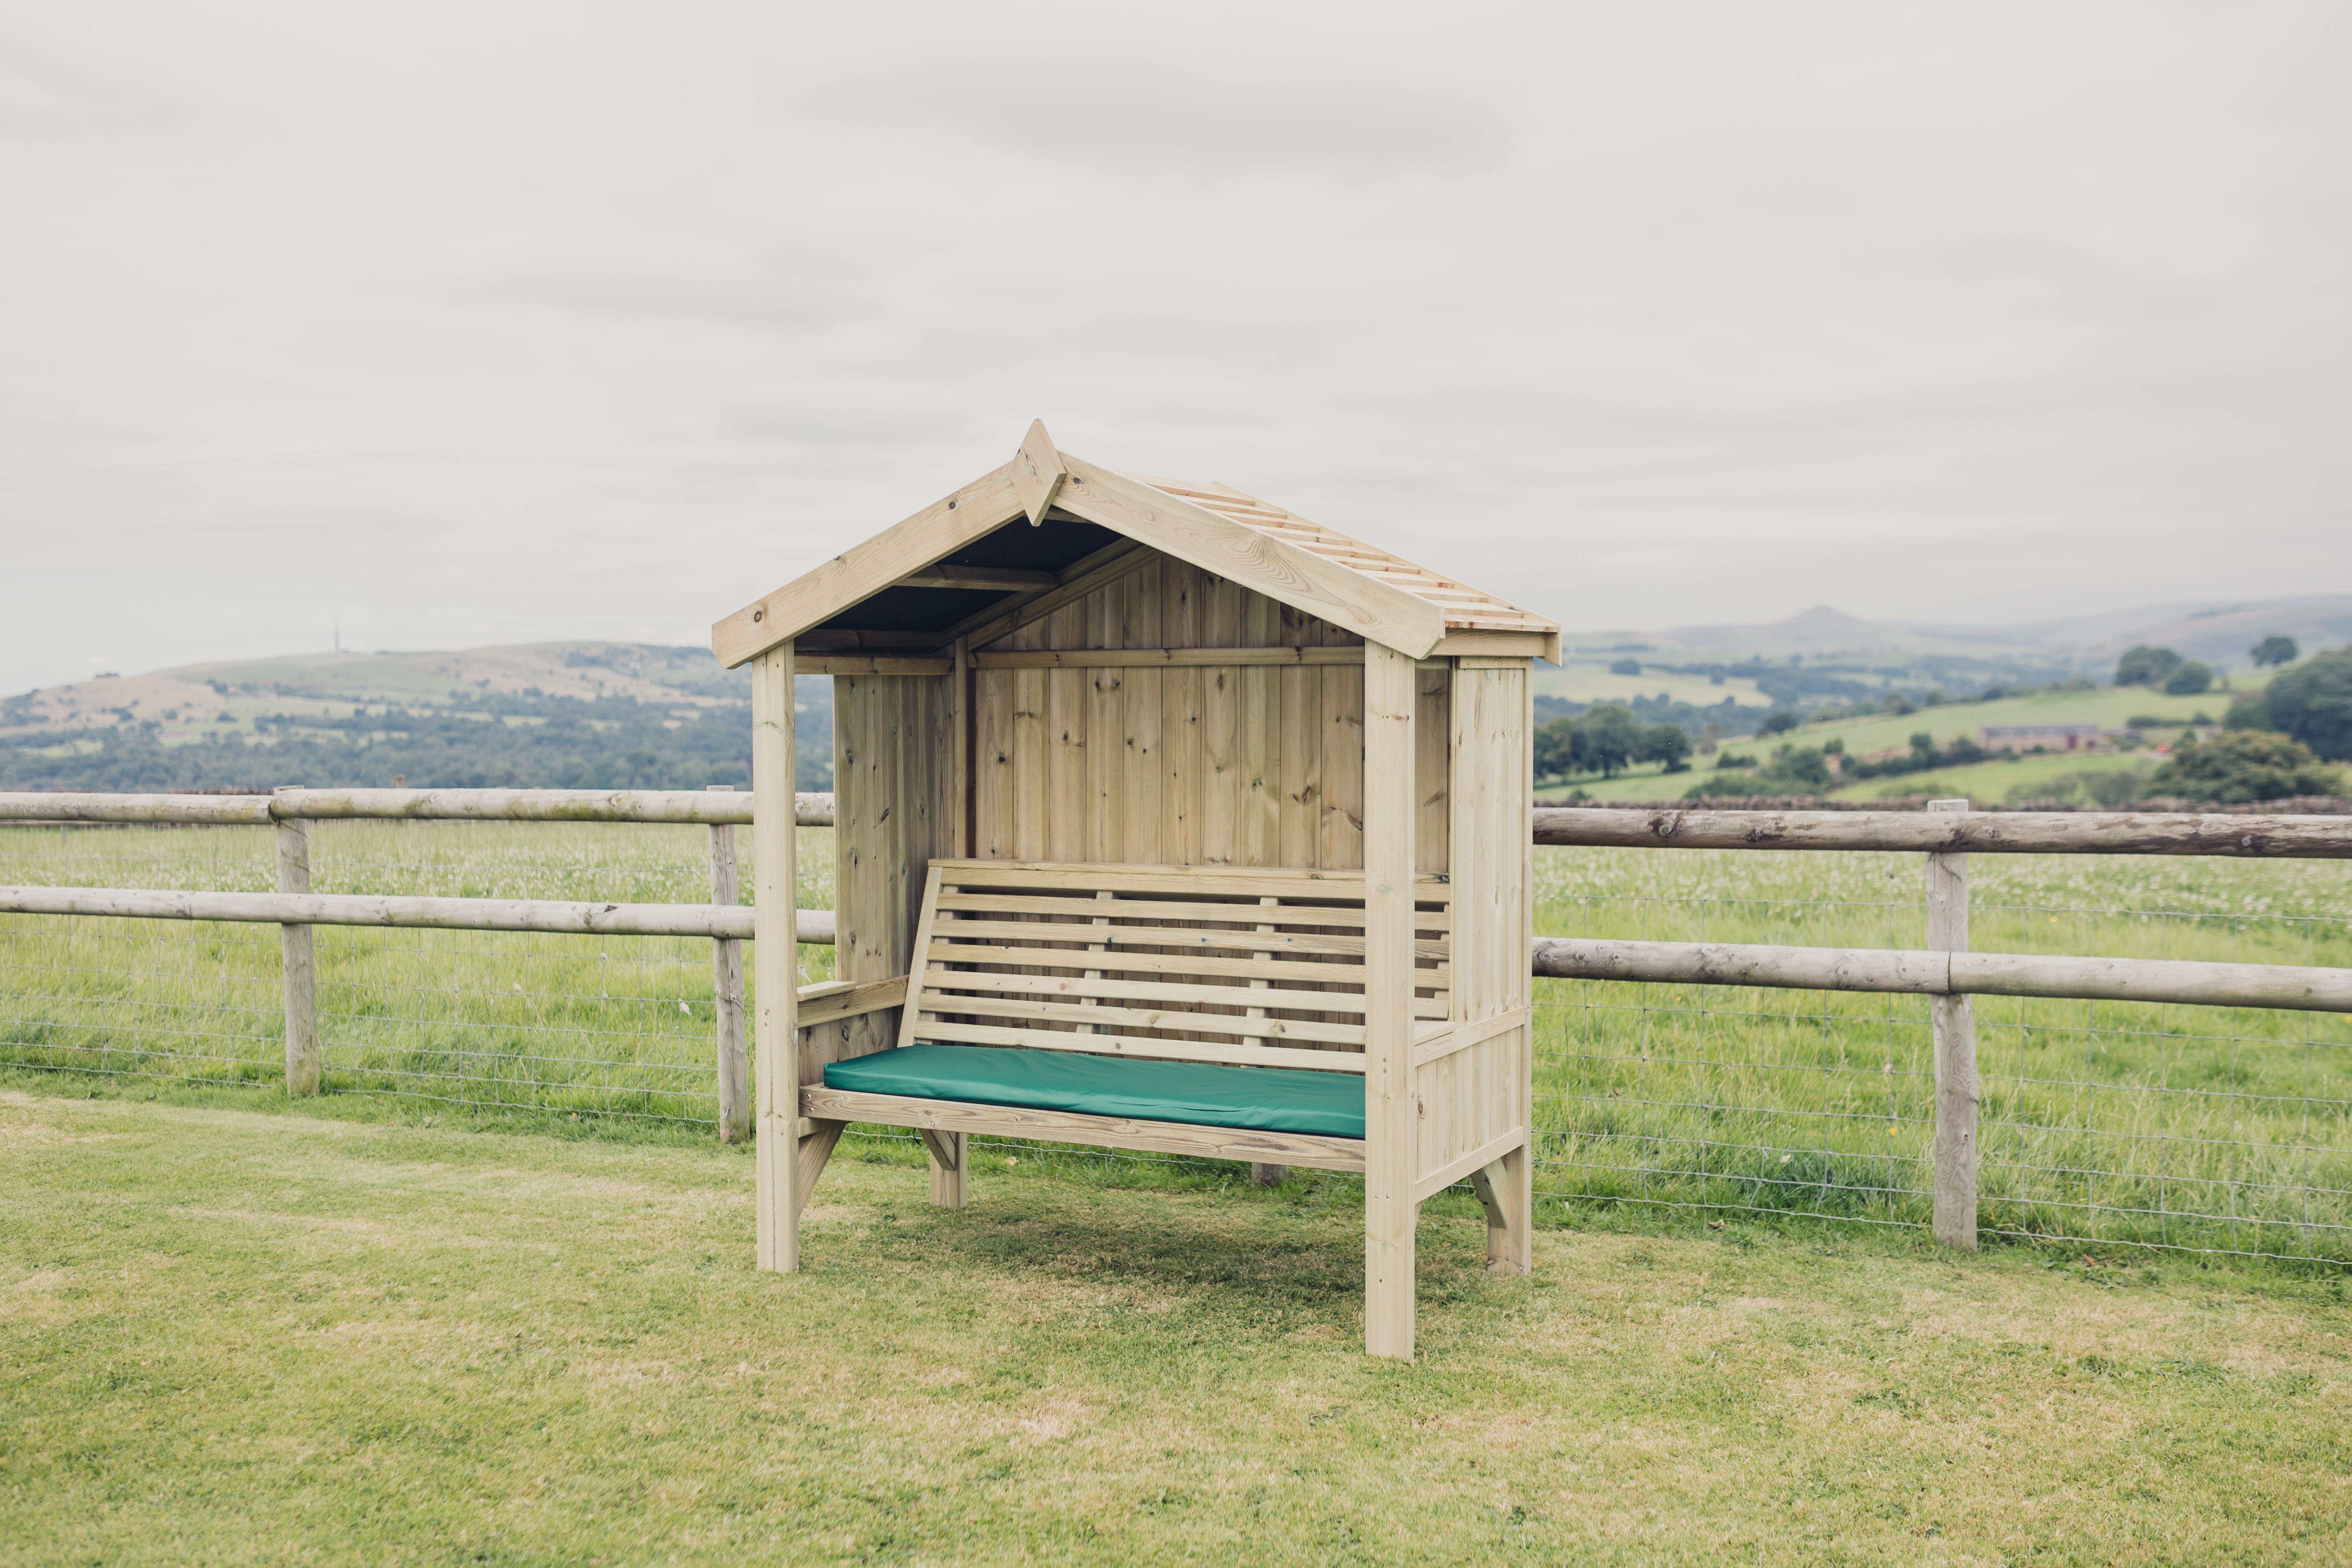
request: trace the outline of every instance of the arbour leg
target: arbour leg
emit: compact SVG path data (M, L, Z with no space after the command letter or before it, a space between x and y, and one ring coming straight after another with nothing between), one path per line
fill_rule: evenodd
M1532 1163L1529 1146L1524 1144L1474 1174L1471 1181L1487 1216L1487 1267L1492 1272L1522 1276L1531 1271Z
M1366 1348L1370 1354L1409 1360L1413 1355L1415 1290L1414 1139L1419 1110L1412 1083L1412 995L1414 973L1414 717L1417 700L1415 660L1379 643L1366 642L1363 794L1366 928L1365 1097Z
M931 1201L934 1205L956 1210L966 1206L968 1200L967 1134L961 1131L939 1131L929 1129L918 1129L929 1154Z
M799 1267L798 1231L801 1190L799 1122L796 876L796 802L793 787L793 650L789 643L753 659L753 757L756 1036L755 1130L757 1267L763 1271L795 1272Z

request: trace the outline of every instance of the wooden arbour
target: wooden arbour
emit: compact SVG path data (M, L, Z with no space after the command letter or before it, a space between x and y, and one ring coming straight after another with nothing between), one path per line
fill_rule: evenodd
M1559 656L1557 624L1227 486L1148 479L1103 468L1057 449L1039 422L1008 463L716 624L712 646L724 664L753 666L755 808L761 823L793 821L793 676L829 673L835 689L836 983L796 987L793 834L755 836L758 1236L761 1268L798 1268L798 1215L847 1119L917 1127L930 1150L934 1201L965 1201L964 1138L972 1131L1179 1150L1363 1172L1366 1194L1368 1350L1412 1355L1414 1220L1428 1194L1467 1177L1486 1202L1491 1267L1523 1273L1529 1246L1531 661ZM1354 1151L1300 1141L1292 1158L1221 1128L1010 1118L985 1103L854 1097L825 1087L825 1070L919 1039L1259 1065L1338 1051L1333 1067L1363 1075L1364 1135ZM1099 950L1066 935L1012 938L1007 921L1059 921L1039 892L1161 900L1200 940L1123 942L1115 929L1141 918L1122 903ZM926 920L964 883L998 887L991 935L963 939ZM1348 965L1347 1006L1316 1014L1278 1005L1316 963ZM1343 915L1318 927L1223 911L1280 903L1306 878ZM929 960L947 972L1003 971L951 990L989 1016L950 1012L934 986L909 1001L907 976ZM1232 932L1297 929L1302 939L1244 947ZM1116 1012L1116 1029L1081 1020L1078 1008Z

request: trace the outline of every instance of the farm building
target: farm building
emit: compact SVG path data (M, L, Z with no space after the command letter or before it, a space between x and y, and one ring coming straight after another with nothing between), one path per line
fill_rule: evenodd
M792 678L818 671L835 679L837 981L795 990L793 835L757 835L758 1215L761 1267L798 1268L798 1213L847 1122L913 1127L929 1149L933 1201L961 1205L969 1136L1023 1138L1362 1173L1365 1184L1368 1350L1412 1355L1414 1223L1425 1197L1467 1179L1486 1205L1491 1266L1525 1272L1530 1205L1530 663L1559 655L1558 624L1228 486L1125 475L1059 451L1038 423L1010 462L718 623L713 648L727 666L753 665L757 819L792 821Z
M1987 751L2025 751L2039 745L2053 751L2099 750L2105 743L2105 732L2097 723L2075 724L2015 725L1986 725L1979 728L1979 742Z

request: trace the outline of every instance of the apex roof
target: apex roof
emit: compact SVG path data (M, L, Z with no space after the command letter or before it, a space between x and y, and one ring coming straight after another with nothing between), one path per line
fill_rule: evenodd
M1444 638L1500 633L1528 653L1558 658L1559 623L1228 485L1160 479L1105 469L1056 448L1039 420L1008 463L714 625L713 649L728 667L815 632L838 646L920 651L938 649L1037 597L1076 583L1141 544L1185 561L1415 658L1427 657Z

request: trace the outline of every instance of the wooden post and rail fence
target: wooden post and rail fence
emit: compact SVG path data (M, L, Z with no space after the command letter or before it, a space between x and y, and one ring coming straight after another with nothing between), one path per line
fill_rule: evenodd
M745 1037L742 942L753 935L753 909L740 903L734 827L753 823L752 797L727 791L287 789L262 795L0 793L0 825L133 824L273 826L278 890L268 893L0 886L0 912L274 923L282 929L287 1091L317 1093L321 1069L311 927L328 925L708 938L713 944L719 1137L731 1142L750 1131L753 1104ZM1916 951L1548 938L1533 942L1529 972L1538 977L1920 994L1930 997L1935 1067L1934 1234L1948 1246L1976 1246L1978 1083L1970 997L1985 994L2352 1013L2352 969L1972 952L1968 933L1969 854L2107 854L2352 859L2352 818L2211 814L1973 812L1959 800L1933 802L1928 812L1666 811L1594 807L1537 808L1531 830L1535 845L1792 851L1904 851L1925 855L1928 948ZM349 819L704 824L710 831L711 903L662 904L311 893L308 822ZM805 792L794 799L799 826L831 826L832 797ZM835 935L830 911L798 910L798 941L831 944ZM842 986L803 987L804 1007Z

